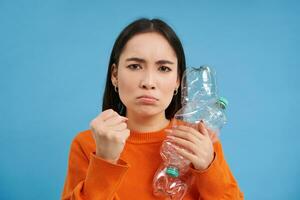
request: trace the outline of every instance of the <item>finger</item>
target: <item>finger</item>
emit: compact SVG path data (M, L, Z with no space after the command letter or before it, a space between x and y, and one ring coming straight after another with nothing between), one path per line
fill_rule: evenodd
M125 142L130 135L130 130L129 129L125 129L121 131L112 131L112 133L120 136L123 140Z
M210 138L213 144L214 143L216 142L219 141L219 138L217 134L213 132L212 133L208 133L210 134Z
M167 130L168 136L173 136L187 140L193 142L193 143L198 145L201 139L202 136L204 139L204 136L200 134L198 134L198 137L197 137L189 132L184 131L177 129L173 128L172 130L168 131Z
M178 154L185 158L193 163L197 161L197 156L190 152L184 149L178 147L174 145L175 150L179 153Z
M207 165L205 164L206 162L204 158L202 157L204 156L195 155L189 152L184 149L180 148L176 146L174 146L175 149L178 154L188 160L192 163L195 169L200 169L204 167L201 167ZM205 166L204 169L206 168Z
M121 123L120 123L112 127L111 128L115 131L122 131L126 129L127 129L127 124L123 122Z
M194 136L200 139L204 137L202 137L203 135L199 133L199 131L194 128L186 126L181 125L179 126L175 129L183 131L188 132Z
M100 114L100 118L104 121L105 121L111 117L116 115L117 113L112 109L108 109L104 111Z
M167 136L167 138L171 140L171 142L176 144L180 146L184 149L190 150L192 153L196 154L198 149L196 144L191 141L186 140L178 137L171 136Z
M112 142L120 143L121 142L123 144L125 144L127 139L128 138L130 134L125 131L119 132L121 131L111 131L109 135L108 134L106 138Z
M209 136L208 130L206 128L203 121L201 120L200 124L199 122L198 125L198 129L200 132L201 133L206 136Z
M118 115L117 116L113 116L106 120L104 123L106 126L114 126L121 123L125 122L129 119L122 116Z

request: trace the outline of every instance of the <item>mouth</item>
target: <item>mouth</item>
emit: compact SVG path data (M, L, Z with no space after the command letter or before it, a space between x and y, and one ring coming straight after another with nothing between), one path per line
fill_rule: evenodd
M153 104L158 101L158 99L152 96L146 95L142 95L144 96L140 96L137 98L139 102L146 104Z

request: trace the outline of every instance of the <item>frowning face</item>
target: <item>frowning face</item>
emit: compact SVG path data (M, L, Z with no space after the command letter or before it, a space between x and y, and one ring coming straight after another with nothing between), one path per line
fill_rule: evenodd
M126 107L127 111L126 116L137 115L143 117L148 116L160 115L165 118L165 110L169 105L173 97L174 91L178 88L180 83L177 70L177 57L173 49L165 38L158 33L151 32L149 33L143 33L136 35L127 42L120 56L118 66L115 66L111 78L113 85L117 85L120 98L122 102Z

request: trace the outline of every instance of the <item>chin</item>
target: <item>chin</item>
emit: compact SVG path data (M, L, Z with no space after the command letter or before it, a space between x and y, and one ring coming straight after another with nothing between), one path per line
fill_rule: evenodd
M137 110L135 109L134 111L138 116L143 117L150 117L161 114L163 111L164 113L164 109L152 108L146 107L144 108L138 108Z

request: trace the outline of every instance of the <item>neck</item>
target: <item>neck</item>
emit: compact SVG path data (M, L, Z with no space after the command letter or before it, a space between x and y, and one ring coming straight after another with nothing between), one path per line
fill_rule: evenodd
M144 132L152 132L157 131L162 129L168 125L170 121L167 119L166 118L164 112L160 114L152 116L139 116L129 112L126 115L126 116L129 120L127 122L127 126L130 130L143 133Z

